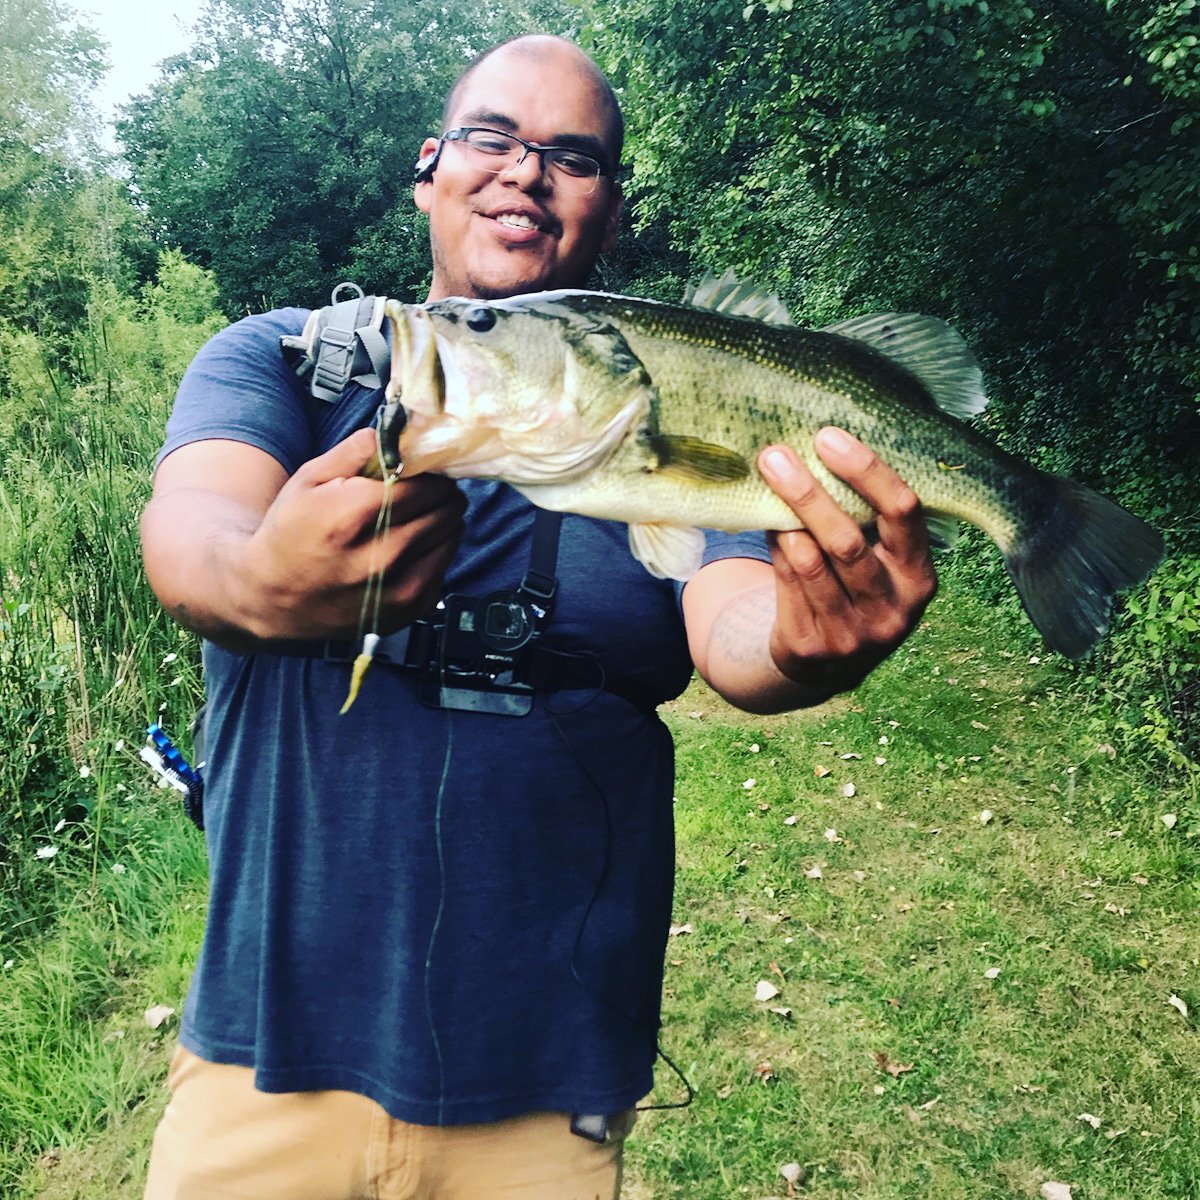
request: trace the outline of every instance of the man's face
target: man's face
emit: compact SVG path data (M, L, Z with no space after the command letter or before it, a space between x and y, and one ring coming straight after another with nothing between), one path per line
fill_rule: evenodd
M415 185L416 205L429 214L434 270L429 300L455 295L490 299L545 289L583 286L599 254L612 242L621 206L620 186L602 176L591 195L581 195L557 183L554 172L542 172L539 156L531 152L519 166L497 174L481 170L469 152L455 142L446 142L431 180ZM581 137L596 138L610 157L607 110L593 81L579 69L577 54L565 45L536 56L501 50L482 63L462 85L447 127L484 126L512 133L537 144L554 144ZM422 157L435 152L438 140L429 137L422 146Z

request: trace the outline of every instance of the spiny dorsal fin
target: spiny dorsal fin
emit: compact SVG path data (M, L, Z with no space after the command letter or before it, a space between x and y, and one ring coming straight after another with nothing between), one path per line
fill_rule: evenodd
M956 417L965 418L981 412L987 403L978 363L962 338L952 327L938 319L918 314L883 313L856 317L828 327L823 331L854 339L872 346L917 377L940 408Z
M719 280L708 274L698 283L687 285L682 302L693 307L708 309L728 315L752 318L777 325L790 326L794 324L790 314L778 297L752 284L740 282L730 269Z

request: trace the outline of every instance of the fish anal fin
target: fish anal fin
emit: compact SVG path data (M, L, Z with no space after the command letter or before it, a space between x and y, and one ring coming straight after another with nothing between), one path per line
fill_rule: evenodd
M750 472L750 465L743 456L725 447L690 436L659 433L647 433L641 438L657 459L659 472L672 473L689 479L716 483L735 482L746 478Z
M856 317L827 327L821 332L834 334L867 344L911 373L922 383L936 405L953 416L964 418L980 413L988 403L978 362L958 332L939 319L919 314L882 313Z
M791 315L779 297L756 285L740 282L730 269L718 279L709 274L697 283L689 284L684 293L683 302L693 307L707 309L728 315L746 317L777 325L790 326L794 324Z
M939 549L950 549L956 544L961 533L961 524L958 519L938 513L933 513L926 511L924 515L931 545Z
M659 523L643 523L629 525L629 539L631 551L636 559L656 578L686 581L699 570L705 546L705 535L699 528Z

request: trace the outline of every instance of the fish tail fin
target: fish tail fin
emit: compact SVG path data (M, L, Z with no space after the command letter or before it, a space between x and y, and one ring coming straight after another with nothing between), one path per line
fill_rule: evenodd
M1006 554L1006 564L1027 613L1051 648L1074 660L1091 652L1108 628L1115 593L1144 581L1164 558L1162 534L1103 495L1070 480L1050 476L1051 487L1042 500L1036 525L1029 525Z

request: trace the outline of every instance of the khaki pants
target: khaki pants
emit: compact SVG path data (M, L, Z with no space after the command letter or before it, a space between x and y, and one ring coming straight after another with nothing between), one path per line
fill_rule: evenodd
M173 1094L154 1138L145 1200L493 1200L618 1200L623 1142L633 1122L632 1110L610 1119L610 1134L602 1146L570 1132L567 1114L536 1113L491 1124L438 1127L413 1125L391 1118L377 1103L356 1093L337 1091L273 1094L256 1091L250 1068L208 1063L181 1047L176 1050L168 1081Z

